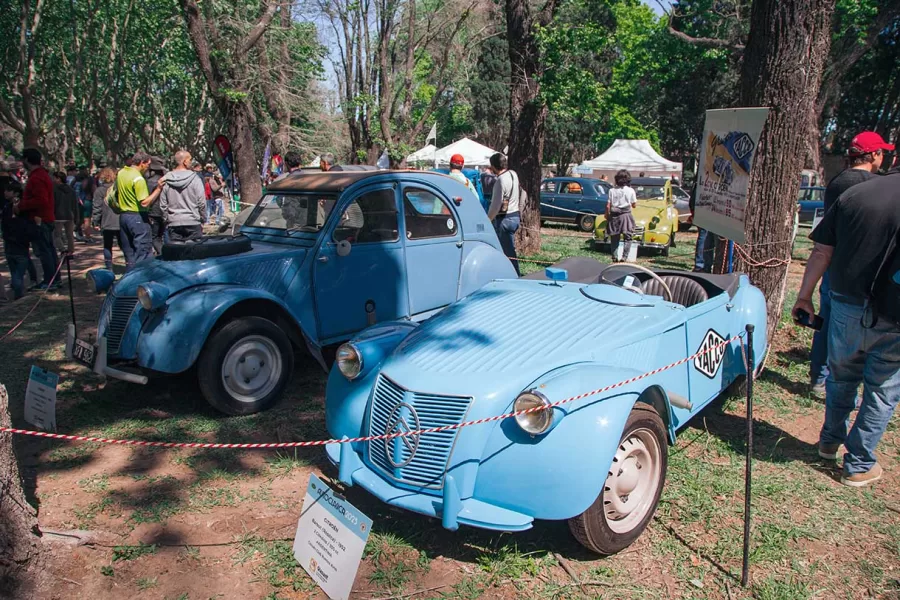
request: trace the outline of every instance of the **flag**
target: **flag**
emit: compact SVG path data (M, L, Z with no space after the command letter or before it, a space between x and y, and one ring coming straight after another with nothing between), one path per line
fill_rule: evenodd
M436 128L436 124L435 122L430 130L427 137L426 138L426 145L431 141L435 141L436 143L436 137L437 133Z
M234 170L234 161L230 143L227 137L220 135L214 139L214 154L223 178L230 179Z
M268 142L264 152L261 168L261 179L265 180L267 173L270 159L271 155L271 151L270 142Z

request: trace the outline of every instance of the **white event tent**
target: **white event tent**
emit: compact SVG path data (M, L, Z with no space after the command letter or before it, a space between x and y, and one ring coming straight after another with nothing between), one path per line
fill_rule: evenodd
M492 149L466 137L436 151L435 158L438 166L445 167L449 165L450 159L454 154L459 154L463 156L466 167L480 167L489 165L489 158L497 152Z
M682 177L682 163L671 161L659 155L651 146L647 140L623 139L617 139L608 150L594 159L584 162L575 169L577 173L593 177L598 177L605 174L611 181L618 170L625 169L629 171L632 178L638 177L641 172L650 177Z
M412 154L406 157L406 162L411 165L420 162L431 164L434 162L434 156L437 149L434 145L429 143L424 147L418 150Z

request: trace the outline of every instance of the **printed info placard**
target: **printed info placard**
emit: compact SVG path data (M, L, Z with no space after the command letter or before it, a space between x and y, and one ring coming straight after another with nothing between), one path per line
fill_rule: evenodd
M24 419L34 426L47 431L56 431L56 417L55 410L58 375L32 365L26 389L24 408Z
M344 600L348 598L352 588L372 524L371 520L342 498L337 495L314 474L310 478L299 521L293 547L294 557L329 597L335 600Z

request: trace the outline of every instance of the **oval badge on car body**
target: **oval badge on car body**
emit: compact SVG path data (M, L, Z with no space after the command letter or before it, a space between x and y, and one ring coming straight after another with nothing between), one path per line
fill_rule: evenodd
M401 468L409 464L413 460L419 445L419 434L414 434L385 439L384 444L386 459L396 468ZM414 408L408 403L402 402L397 404L388 417L385 429L385 434L405 433L421 430L420 421ZM405 460L400 460L402 448L401 444L407 448L409 455Z

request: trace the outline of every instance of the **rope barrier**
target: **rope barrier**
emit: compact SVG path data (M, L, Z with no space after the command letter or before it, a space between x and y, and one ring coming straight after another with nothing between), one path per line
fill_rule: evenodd
M52 277L47 287L42 292L35 303L22 319L1 337L0 338L0 342L1 342L11 335L28 319L43 299L45 295L49 292L51 287L58 277L65 260L60 260L56 271Z
M544 406L539 406L490 417L437 427L416 430L350 438L292 442L266 443L210 443L188 442L162 442L138 440L129 440L62 434L5 427L0 427L0 433L7 433L59 440L145 447L217 449L272 449L306 447L318 447L332 444L369 442L448 431L503 420L508 418L555 408L559 406L620 388L684 364L696 358L737 341L743 345L743 333L670 364L620 382L557 401Z
M745 263L752 267L765 268L775 268L785 266L790 263L790 259L781 259L774 257L772 257L763 261L757 261L751 257L744 247L737 243L734 243L734 248L736 252Z

